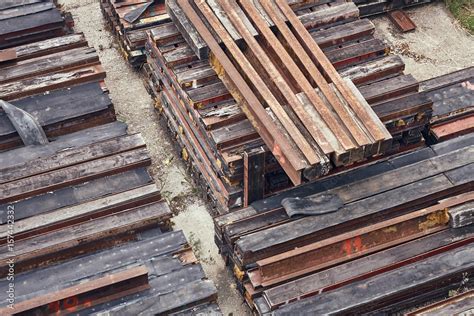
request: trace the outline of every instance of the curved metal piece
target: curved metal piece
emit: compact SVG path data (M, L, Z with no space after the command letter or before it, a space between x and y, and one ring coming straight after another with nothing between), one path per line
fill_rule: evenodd
M47 137L43 129L34 117L25 111L7 102L0 100L0 106L5 112L15 128L23 142L25 146L32 145L40 145L45 144L49 142Z

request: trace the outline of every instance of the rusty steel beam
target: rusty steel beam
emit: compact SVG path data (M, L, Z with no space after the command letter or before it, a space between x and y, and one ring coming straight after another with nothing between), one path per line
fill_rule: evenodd
M335 266L291 281L268 289L260 288L254 289L249 281L245 284L246 291L249 291L249 295L256 293L262 293L272 309L285 304L333 290L360 280L365 280L371 277L385 273L402 267L474 242L474 237L471 230L467 229L457 229L460 233L454 233L451 229L390 248L386 250ZM294 288L306 283L312 284L303 291L287 291L288 288ZM415 246L413 243L422 248L410 249L403 249L406 245L409 248ZM253 273L259 271L251 271L249 275ZM398 254L399 251L404 253ZM427 248L423 248L424 244Z
M427 306L405 314L407 316L449 315L472 315L474 312L474 290L470 290L466 292L454 296Z
M247 44L247 49L252 51L258 61L262 64L265 71L273 81L275 85L288 100L295 112L321 148L327 155L337 150L339 146L341 151L349 150L355 147L347 133L343 130L331 111L321 99L314 90L294 61L288 54L275 37L268 41L270 45L280 48L276 53L280 57L290 76L304 89L314 108L322 118L327 127L318 126L304 110L301 104L294 93L279 72L275 64L276 60L268 55L261 46L260 42L256 40L236 13L238 7L236 2L232 1L218 1L225 10L233 25L240 33ZM268 28L267 24L251 2L242 2L243 6L255 26L264 36L269 34L261 32L264 30L271 32ZM335 146L328 142L327 133L332 133L339 144ZM323 131L327 129L326 133Z
M271 1L261 1L262 5L286 41L288 47L301 62L305 69L316 84L337 114L341 119L343 125L354 139L357 145L362 146L370 144L372 141L364 132L361 128L364 123L357 122L355 119L343 105L329 85L289 29L284 20L281 19L274 9ZM249 0L239 0L242 6L249 16L253 19L261 34L272 48L281 60L283 65L285 65L311 101L316 110L320 111L321 104L325 107L323 102L301 70L282 44ZM327 121L329 126L334 130L331 121ZM345 132L347 131L341 130L339 132ZM335 134L338 135L336 129Z
M301 22L288 4L286 0L274 0L280 10L287 19L293 30L293 32L315 64L320 66L324 71L330 81L333 82L337 89L352 108L360 120L364 122L375 140L379 141L383 140L385 135L384 131L380 125L373 121L373 118L360 103L349 88L345 83L342 78L333 66L327 57L316 43L307 30Z
M266 286L274 284L339 263L368 254L405 242L449 228L450 220L448 210L451 207L463 204L474 200L474 193L467 193L444 201L434 206L404 215L336 236L299 248L258 261L257 266L260 273L253 282L257 285Z
M220 23L208 5L203 2L196 4L206 18L227 48L232 54L235 60L246 74L258 92L269 106L280 121L283 126L311 165L319 163L321 159L317 154L298 129L287 113L283 110L281 105L271 92L264 81L259 75L250 62L240 50L230 35ZM234 16L229 13L229 17ZM225 8L222 2L221 5Z
M104 276L100 278L75 285L64 289L38 296L19 302L15 302L13 310L8 307L0 308L0 315L6 315L14 314L37 315L66 314L76 312L99 304L143 291L149 289L148 278L148 269L144 266L139 266Z
M302 183L302 170L309 166L302 156L297 154L289 142L275 124L270 121L267 113L264 108L260 106L260 102L231 61L220 46L199 16L190 4L188 0L178 0L179 4L191 22L209 46L212 52L210 56L211 63L220 77L240 104L242 109L266 144L271 150L273 154L295 186ZM196 3L201 8L205 5L205 1L200 0Z

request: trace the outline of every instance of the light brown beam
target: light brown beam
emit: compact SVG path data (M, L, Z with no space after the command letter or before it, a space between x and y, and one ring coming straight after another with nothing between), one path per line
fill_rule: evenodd
M321 160L314 150L301 133L264 82L247 58L240 50L231 36L221 24L217 17L207 3L203 4L197 3L199 9L202 11L208 22L214 29L215 33L219 36L230 52L234 55L235 59L241 68L247 75L254 84L258 92L262 97L282 124L285 129L309 162L310 165L318 164Z
M256 129L259 134L270 149L281 166L294 184L297 185L302 182L301 170L307 168L309 164L302 160L303 156L296 153L280 131L269 121L268 116L264 108L260 106L258 99L217 42L187 0L178 0L178 2L189 19L209 46L212 52L210 59L216 59L223 69L216 69L219 77L224 78L240 91L241 96L241 100L237 100L241 105L243 110ZM202 0L195 2L201 7L206 4Z
M350 90L346 85L336 70L332 65L326 56L314 40L288 4L286 0L274 0L294 30L296 36L308 54L316 65L320 65L325 71L327 76L335 85L340 93L344 97L361 121L365 123L372 136L376 141L380 141L384 139L384 133L372 120L369 114L357 100Z
M362 130L360 126L364 126L363 122L359 122L349 110L345 108L322 75L284 21L278 16L273 4L271 1L260 1L267 13L272 19L274 23L288 44L291 49L298 58L318 87L334 109L359 146L365 146L373 142L370 132ZM278 39L268 26L262 25L261 33L274 48L280 58L287 65L286 60L291 59L290 55L286 51L282 44L278 40ZM304 91L308 94L307 90L314 94L316 94L310 83L306 79L298 81L304 86ZM255 8L249 8L250 4L249 0L240 0L241 4L248 12Z
M237 15L235 13L235 9L232 5L237 6L236 2L223 1L219 0L220 5L223 7L234 26L239 32L246 43L248 47L262 65L267 73L281 93L298 117L303 123L305 127L325 154L330 154L335 152L339 153L343 153L346 149L339 141L332 132L328 124L323 123L324 126L317 126L308 114L286 81L282 77L279 71L257 41L248 30ZM348 148L354 145L348 140L350 144ZM235 56L236 60L240 57Z

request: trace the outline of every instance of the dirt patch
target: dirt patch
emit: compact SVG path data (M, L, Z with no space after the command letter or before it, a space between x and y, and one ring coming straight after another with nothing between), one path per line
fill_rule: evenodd
M401 33L384 14L371 19L376 27L375 36L387 42L390 46L394 54L399 54L406 64L406 73L411 73L417 80L424 80L468 67L474 66L474 60L471 55L474 50L474 37L461 27L441 1L405 10L417 27L415 31L407 33Z

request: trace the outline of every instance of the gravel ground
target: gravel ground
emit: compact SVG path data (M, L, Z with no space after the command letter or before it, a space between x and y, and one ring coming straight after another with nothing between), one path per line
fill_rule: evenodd
M106 82L119 119L128 123L130 132L141 132L148 146L153 162L150 171L165 197L178 215L174 217L175 229L182 229L200 260L208 277L214 281L218 288L219 294L218 302L224 314L250 315L249 311L235 287L232 277L224 265L213 239L214 230L212 219L208 212L206 204L196 193L182 163L171 145L172 140L166 131L158 122L158 118L153 108L153 103L137 73L133 71L123 59L111 35L107 30L102 17L98 0L59 0L66 10L72 12L76 25L76 30L84 33L90 45L96 48L107 74ZM386 17L378 17L373 19L377 29L377 36L384 38L390 43L394 51L401 54L407 65L406 72L411 73L419 80L427 79L445 73L473 65L474 38L458 26L441 3L408 10L409 15L419 27L414 33L400 34Z
M371 19L376 27L376 36L385 40L389 43L393 52L401 56L406 65L405 73L409 73L419 80L424 80L465 68L470 66L474 66L474 60L473 56L474 48L474 36L470 35L466 30L462 28L452 15L446 8L443 2L438 2L413 8L406 10L411 19L414 21L417 27L415 31L406 33L401 33L391 21L386 16L382 16Z

